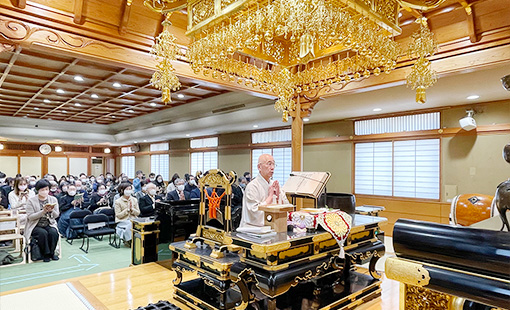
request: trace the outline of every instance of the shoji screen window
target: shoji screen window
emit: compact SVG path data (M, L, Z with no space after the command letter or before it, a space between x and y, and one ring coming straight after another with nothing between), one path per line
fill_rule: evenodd
M252 149L252 176L256 176L258 173L257 165L259 156L263 154L270 154L274 157L276 165L274 172L273 179L279 181L279 183L283 185L287 180L291 172L292 155L290 147L277 147L273 148ZM267 143L284 142L291 142L291 129L282 129L284 130L265 131L252 133L252 143L255 144Z
M133 179L135 176L135 156L123 156L121 159L121 172L127 175L129 177L127 178Z
M157 175L161 175L165 181L169 180L169 154L151 154L151 171ZM158 143L156 144L150 144L150 152L165 151L169 150L169 143Z
M218 169L218 151L200 151L194 152L194 150L191 154L191 173L194 174L198 171L204 172L213 169ZM218 145L218 137L210 137L212 138L194 139L190 141L190 146L192 149L209 148L216 148Z

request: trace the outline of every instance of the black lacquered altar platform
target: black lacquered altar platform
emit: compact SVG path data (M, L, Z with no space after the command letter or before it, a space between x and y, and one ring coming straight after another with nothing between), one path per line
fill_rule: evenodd
M193 248L186 247L186 242L171 243L170 248L174 254L174 268L179 276L174 282L176 289L176 299L195 309L233 309L240 310L248 308L257 309L340 309L349 308L380 296L380 285L379 276L375 270L375 262L384 255L384 244L376 237L381 233L379 225L387 220L385 218L360 215L355 215L352 229L346 240L343 254L337 242L328 232L322 231L309 232L296 229L288 232L278 234L264 241L247 240L242 234L232 233L224 236L238 252L226 251L222 257L212 255L213 249L206 243L199 243ZM354 263L364 263L370 261L370 275L358 273L350 266ZM182 273L188 271L196 271L199 278L181 283Z

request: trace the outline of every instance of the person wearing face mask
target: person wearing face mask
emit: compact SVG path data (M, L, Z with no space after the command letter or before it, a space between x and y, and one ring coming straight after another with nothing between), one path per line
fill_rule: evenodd
M48 262L51 260L57 260L59 259L55 252L59 237L57 229L57 224L55 219L59 216L59 207L57 199L54 197L49 195L50 185L48 181L43 179L36 183L35 188L38 194L33 197L28 199L26 206L27 216L27 222L24 235L28 244L31 238L35 238L42 254L44 262Z
M70 214L75 210L82 208L83 198L81 195L77 196L77 191L75 185L69 185L68 189L66 194L60 198L59 203L59 208L60 216L58 219L58 229L60 234L68 238L72 237L71 232L68 228L70 223Z
M190 175L188 181L185 186L185 191L189 192L190 193L196 188L198 188L196 181L194 176Z
M93 212L97 209L102 208L109 208L110 206L110 201L108 195L107 196L108 193L104 184L100 184L97 189L97 192L92 195L88 209Z
M54 181L50 181L50 195L58 198L60 193L60 189L59 188L57 182Z
M132 224L131 219L138 217L140 215L140 211L137 199L133 197L134 191L133 186L129 183L125 182L118 185L118 190L120 197L114 203L116 227L116 232L120 239L124 241L125 246L131 246L132 233L131 232Z
M154 172L153 174L152 171L149 175L149 182L154 182L156 180L156 176Z
M141 198L147 194L147 184L150 183L148 180L142 180L140 183L141 187L141 191L139 192L135 192L135 197L139 202Z
M166 186L164 181L162 175L157 175L155 181L153 182L156 186L158 196L159 195L160 195L164 196L166 192Z
M10 193L13 189L14 187L14 183L15 179L10 177L7 177L5 181L5 183L0 189L1 193L2 191L2 196L6 198L2 200L2 206L7 209L9 204L8 197Z
M166 200L174 201L177 200L189 200L190 198L190 193L186 191L185 190L185 180L183 179L176 179L175 184L176 189L168 193L166 197Z
M239 180L239 186L243 192L243 195L245 190L245 189L248 183L248 182L245 177L240 177Z
M146 186L146 194L142 196L139 200L140 217L148 217L154 215L154 212L155 202L160 201L161 201L162 197L158 195L157 194L157 189L155 184L153 183L148 183Z
M82 208L86 208L89 206L90 200L88 193L83 185L82 181L75 181L76 193L83 195Z
M11 210L15 210L19 213L20 210L25 210L27 201L31 198L35 196L35 193L31 190L27 189L29 188L25 179L21 177L17 177L14 182L14 189L9 193L8 197L9 203ZM23 226L26 222L26 214L19 214L20 222Z
M69 183L65 181L61 181L60 184L59 189L60 187L60 193L56 196L60 204L60 199L66 195L68 189Z
M36 183L36 177L34 176L30 176L28 184L28 188L31 189L33 189L35 187Z

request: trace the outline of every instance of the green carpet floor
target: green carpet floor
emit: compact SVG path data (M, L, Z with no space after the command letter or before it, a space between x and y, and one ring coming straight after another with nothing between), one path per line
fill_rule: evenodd
M64 239L61 243L62 249L62 255L60 260L47 263L41 261L27 264L23 264L8 266L4 266L0 268L0 292L2 292L60 280L127 267L131 264L131 249L123 245L118 249L109 246L107 237L102 242L91 238L90 243L89 253L87 254L80 250L81 240L75 240L72 245L68 244ZM159 259L163 260L171 258L171 253L168 249L168 244L160 244Z

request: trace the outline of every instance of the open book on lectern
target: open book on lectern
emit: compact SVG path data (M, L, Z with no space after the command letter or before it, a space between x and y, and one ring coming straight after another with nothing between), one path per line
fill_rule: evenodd
M323 191L331 175L330 172L292 172L282 188L287 194L317 198Z

